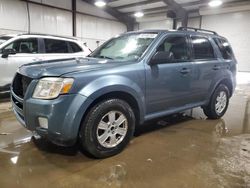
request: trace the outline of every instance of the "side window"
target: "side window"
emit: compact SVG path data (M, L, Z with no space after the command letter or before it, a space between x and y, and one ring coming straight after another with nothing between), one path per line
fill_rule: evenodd
M60 40L48 39L44 39L45 47L46 54L47 53L69 53L69 51L68 46L66 41Z
M185 61L189 60L188 50L188 46L187 41L185 36L170 36L158 47L157 52L162 51L168 52L170 53L172 57L172 61L174 62L179 61Z
M194 59L214 59L215 57L213 48L210 42L207 38L203 37L195 36L193 36L191 37L193 48Z
M71 48L73 53L75 53L83 51L81 47L77 44L73 42L69 42L69 44Z
M35 38L30 38L26 39L19 39L11 43L5 47L3 48L6 49L13 49L17 52L15 53L38 53L38 40Z
M218 46L223 58L227 60L229 60L233 58L233 53L229 43L225 39L221 39L218 38L214 39L214 40L217 45Z

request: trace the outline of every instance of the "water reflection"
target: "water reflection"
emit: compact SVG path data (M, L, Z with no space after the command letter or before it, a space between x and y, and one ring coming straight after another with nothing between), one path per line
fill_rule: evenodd
M121 187L123 184L123 180L124 182L127 173L126 170L126 165L124 164L120 164L109 167L109 168L108 172L107 172L98 179L98 181L100 181L101 185L102 183L104 187Z
M13 164L16 164L18 160L18 156L13 156L15 157L11 157L10 159Z

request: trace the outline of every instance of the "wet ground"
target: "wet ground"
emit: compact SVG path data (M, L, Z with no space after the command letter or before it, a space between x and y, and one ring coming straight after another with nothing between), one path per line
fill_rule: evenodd
M82 154L77 146L69 148L58 147L43 140L31 138L32 134L23 128L16 120L12 112L10 112L10 103L4 103L0 104L0 188L53 187L100 187L104 188L108 187L145 188L149 187L176 188L250 188L250 106L248 101L250 97L250 83L244 83L244 85L239 85L234 96L231 100L228 111L222 119L218 120L207 120L200 108L188 111L183 116L182 114L165 117L156 121L150 122L136 130L136 135L127 148L120 154L111 158L100 160L91 159Z

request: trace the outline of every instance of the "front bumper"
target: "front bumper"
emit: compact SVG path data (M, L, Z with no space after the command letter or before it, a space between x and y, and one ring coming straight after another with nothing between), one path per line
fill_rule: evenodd
M39 135L47 138L52 142L58 145L67 146L74 145L76 142L78 137L78 133L81 123L82 118L88 106L91 102L88 98L82 95L78 94L61 95L57 99L51 100L45 100L35 99L26 95L24 99L19 98L12 90L11 92L11 99L14 112L18 121L26 128L31 131L35 131ZM38 117L48 118L48 129L42 128L39 124Z

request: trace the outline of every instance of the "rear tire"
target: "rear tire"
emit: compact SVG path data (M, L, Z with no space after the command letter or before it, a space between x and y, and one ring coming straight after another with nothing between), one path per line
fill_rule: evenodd
M220 84L215 90L212 96L208 105L203 107L203 111L208 118L211 119L218 119L222 117L225 113L226 112L228 107L230 94L229 90L227 86L223 84Z
M112 156L117 154L121 152L126 146L128 144L134 133L135 125L135 118L134 113L132 109L129 104L122 100L118 99L108 99L97 104L91 108L81 126L79 134L79 140L82 147L85 152L96 158L104 158Z

